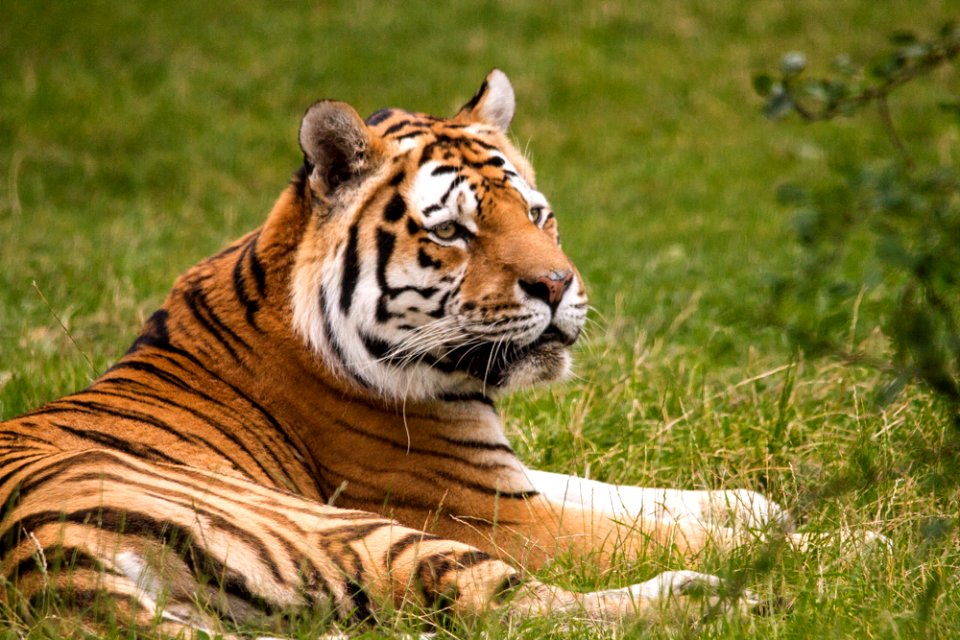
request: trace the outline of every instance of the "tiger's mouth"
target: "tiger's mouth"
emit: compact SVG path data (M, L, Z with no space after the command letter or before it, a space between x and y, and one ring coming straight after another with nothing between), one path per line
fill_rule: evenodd
M547 363L551 364L576 341L576 337L567 335L551 324L537 339L532 342L521 346L513 343L497 341L459 346L450 350L442 361L455 370L464 372L492 387L503 387L509 382L513 370L522 363L530 361L540 362L545 374L541 377L544 381L554 378L557 374L552 373L556 366L542 366Z

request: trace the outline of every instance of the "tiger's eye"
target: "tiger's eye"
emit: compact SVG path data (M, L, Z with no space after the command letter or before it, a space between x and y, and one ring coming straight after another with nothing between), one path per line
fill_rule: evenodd
M448 221L431 228L431 233L441 240L450 240L457 236L458 231L457 226L455 223Z

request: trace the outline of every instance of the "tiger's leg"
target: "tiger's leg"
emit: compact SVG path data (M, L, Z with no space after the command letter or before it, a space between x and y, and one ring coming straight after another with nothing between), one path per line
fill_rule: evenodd
M791 515L778 504L751 490L716 490L712 491L682 490L615 485L558 473L527 470L528 476L538 492L559 510L574 508L607 514L619 521L659 523L661 527L678 526L678 534L685 536L690 551L697 552L698 540L729 547L774 537L784 539L794 550L807 551L830 540L857 548L877 544L888 548L891 542L882 534L869 530L843 530L824 534L796 532Z
M154 464L107 449L45 455L33 460L11 473L8 482L19 484L19 500L0 524L0 538L15 540L3 557L2 577L16 585L27 600L51 586L83 593L104 590L128 603L136 621L163 615L169 623L217 629L219 620L262 625L276 612L300 609L327 610L340 619L376 615L379 606L445 607L465 616L504 606L522 615L573 612L593 619L658 618L673 595L683 593L698 579L684 574L620 590L579 594L523 578L515 568L467 544L430 535L370 513L333 508L243 480L178 466ZM74 572L64 572L52 586L44 559L58 554L83 560Z
M793 523L789 513L777 504L758 493L747 490L722 490L714 491L682 490L615 485L558 473L528 470L528 476L539 493L552 501L572 504L626 518L640 518L694 522L710 528L719 526L763 532L789 532L793 530Z
M608 566L614 557L640 557L667 550L689 557L697 556L706 548L730 550L773 534L779 534L790 527L789 517L777 505L752 492L703 492L623 487L545 472L526 471L532 492L524 498L497 498L484 508L491 516L455 519L456 525L438 531L448 536L463 539L512 559L524 566L540 567L560 552Z

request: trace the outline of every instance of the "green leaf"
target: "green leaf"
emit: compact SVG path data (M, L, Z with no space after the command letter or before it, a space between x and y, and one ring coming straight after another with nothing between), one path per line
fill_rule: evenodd
M786 78L791 78L800 74L806 67L807 62L805 54L801 52L787 52L781 59L781 70Z
M913 44L917 42L918 38L913 32L905 30L898 30L889 35L889 40L893 45L903 46Z
M826 82L822 80L809 80L802 83L801 88L802 94L817 101L826 102L828 98L828 92L826 86Z
M883 80L888 80L905 65L905 60L903 55L898 52L896 53L883 55L871 61L868 69L871 76Z
M877 239L876 250L876 254L882 261L888 265L899 269L906 270L912 269L915 262L915 257L911 254L898 237L891 235L885 235Z
M786 182L778 186L776 190L776 199L779 204L788 205L796 205L805 202L809 199L809 190L802 186L795 183Z
M840 54L834 58L832 65L835 70L844 75L849 76L855 75L859 70L857 66L853 62L851 57L847 54Z
M773 79L769 74L763 73L758 73L753 76L752 80L753 88L758 95L765 97L769 95L773 89L774 83Z
M799 242L806 245L812 244L818 240L821 234L822 228L822 215L819 210L811 207L804 207L796 212L792 222Z
M916 43L902 49L900 53L908 60L913 60L923 58L927 56L931 53L932 49L931 45L927 43Z
M775 120L783 118L791 112L794 108L794 102L791 96L786 92L782 86L778 83L773 88L763 108L763 114L768 118Z
M960 101L943 101L938 103L938 108L942 111L948 113L960 113Z

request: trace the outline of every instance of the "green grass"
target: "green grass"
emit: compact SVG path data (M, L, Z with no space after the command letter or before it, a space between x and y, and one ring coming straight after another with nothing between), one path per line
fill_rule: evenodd
M874 0L625 2L325 3L72 3L32 1L3 6L0 32L0 419L85 385L123 352L179 272L261 221L300 159L295 136L302 109L319 97L343 98L365 114L389 105L451 115L494 65L508 71L519 97L513 135L535 160L540 184L560 217L565 246L586 277L596 311L574 383L510 399L503 405L517 448L530 464L616 482L694 488L744 487L762 490L792 510L804 527L821 532L844 526L877 528L893 540L893 552L858 555L828 542L819 553L709 560L707 567L794 602L790 613L707 628L715 637L864 638L957 637L960 633L959 544L955 527L960 484L957 444L944 434L936 401L917 388L880 408L872 400L882 380L875 374L794 356L778 333L757 323L766 275L787 268L794 258L788 212L774 205L774 186L786 180L823 178L829 166L889 152L877 121L869 117L814 127L764 121L749 84L752 72L774 66L783 51L802 50L821 68L840 51L859 57L876 50L894 28L930 31L960 10L956 1L878 3ZM947 70L895 97L892 108L913 152L956 164L960 127L933 107L960 90L956 73ZM627 559L608 573L558 562L547 574L567 584L617 586L678 566L656 559ZM535 638L563 631L543 622L507 627L501 634ZM879 318L862 316L851 332L853 342L883 342L873 331ZM46 637L49 627L10 629L12 634ZM575 627L569 635L592 638L605 632ZM686 635L684 630L654 629L654 635Z

